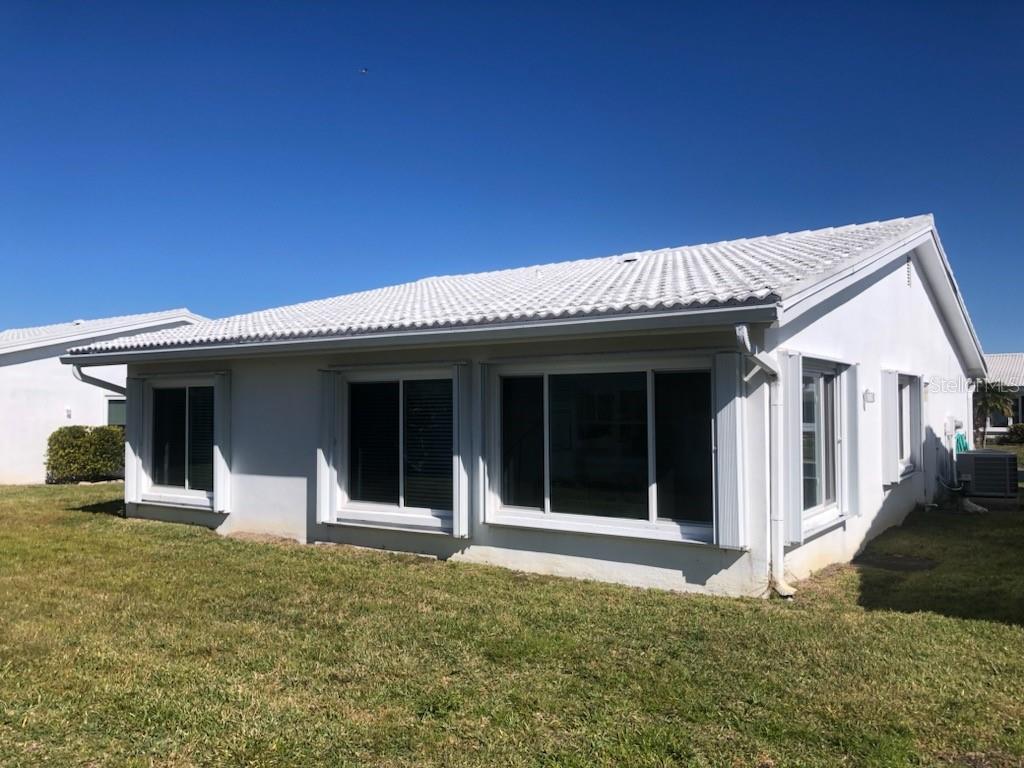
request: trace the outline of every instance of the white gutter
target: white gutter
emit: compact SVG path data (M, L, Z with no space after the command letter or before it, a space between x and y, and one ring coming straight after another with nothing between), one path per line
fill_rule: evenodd
M770 586L781 598L792 598L796 591L785 579L784 558L785 535L780 462L781 450L781 413L782 401L778 367L773 357L761 350L755 350L751 342L748 325L736 325L737 343L741 349L769 378L769 431L768 440L769 462L768 490L770 513L769 537L770 541Z
M75 364L71 368L74 376L80 382L91 385L122 395L126 395L126 388L101 379L99 379L84 373L81 369L81 365Z

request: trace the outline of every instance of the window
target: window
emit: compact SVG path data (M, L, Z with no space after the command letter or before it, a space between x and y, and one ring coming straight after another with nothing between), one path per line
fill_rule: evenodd
M550 510L564 513L645 519L649 517L648 503L646 377L645 373L600 373L575 375L557 375L548 377L549 429L549 457Z
M881 373L882 429L882 481L884 486L894 486L921 466L921 453L923 445L922 426L922 408L923 396L922 381L919 376L883 369Z
M126 399L107 399L107 425L114 426L126 426Z
M898 391L897 396L897 408L898 430L897 434L898 446L898 456L901 472L905 473L914 470L918 447L915 437L917 420L917 411L919 407L920 379L914 376L899 374L897 378Z
M802 405L802 424L803 508L805 512L827 508L836 504L837 472L837 373L833 370L816 370L813 365L805 364L802 379L801 401Z
M710 525L713 515L713 476L712 463L707 452L712 444L712 406L710 374L706 372L655 373L655 414L657 501L658 518L677 520L692 519Z
M399 400L399 382L355 383L350 384L349 401L350 465L349 469L350 497L359 501L398 504L400 496L399 461L400 447Z
M909 417L911 405L911 377L901 374L898 378L899 395L898 393L899 447L898 456L902 463L909 462L911 456L910 421Z
M603 370L518 373L512 366L497 372L497 451L495 492L498 509L494 521L556 521L589 520L596 526L667 526L677 531L687 525L696 538L709 538L714 514L712 375L709 370Z
M451 511L453 506L453 407L451 379L436 380L414 380L403 382L404 400L403 412L404 482L403 505L410 507Z
M544 507L544 379L540 376L503 378L501 385L502 462L501 473L501 497L507 505L537 508Z
M213 493L214 413L214 388L210 386L189 386L185 387L161 387L152 389L152 431L150 477L153 485Z
M781 500L786 545L800 545L811 535L859 514L860 507L857 493L859 475L861 390L858 384L860 364L804 357L800 352L780 350L778 357L780 363L779 468Z
M469 524L471 457L462 453L471 445L471 373L468 363L342 368L320 371L322 420L317 458L317 518L320 523L468 537Z
M1009 426L1010 422L1006 414L998 411L992 411L989 417L989 426L997 428L1005 428ZM1014 422L1018 421L1015 417Z
M230 442L230 371L220 371L189 375L153 375L149 377L128 377L126 384L126 406L131 415L127 419L125 441L125 499L130 503L154 504L199 509L225 514L230 512L231 471Z
M403 379L387 381L352 381L348 383L347 433L348 437L347 492L349 501L366 504L387 505L402 509L452 512L453 498L453 384L451 378L441 379Z

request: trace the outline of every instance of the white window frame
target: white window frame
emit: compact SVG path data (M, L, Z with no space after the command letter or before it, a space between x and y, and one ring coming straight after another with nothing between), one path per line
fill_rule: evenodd
M462 417L458 365L431 365L389 366L344 369L337 372L335 402L332 473L336 478L333 513L321 522L351 526L392 529L453 535L455 514L466 501L466 481L459 470ZM404 414L405 402L403 381L445 379L452 381L453 413L453 503L451 511L404 506ZM399 382L399 504L360 501L351 499L348 492L349 454L349 384L361 382Z
M488 436L486 442L484 522L491 525L703 544L712 544L715 540L718 511L717 470L714 440L716 435L715 368L713 356L706 354L684 355L674 354L667 356L603 356L599 359L543 358L487 365L486 429ZM648 520L636 520L552 512L550 506L550 473L547 464L549 448L548 380L551 375L618 372L647 373ZM711 446L713 501L712 524L658 519L656 482L654 373L698 371L709 373L712 403ZM544 452L545 458L544 509L518 507L503 504L501 498L501 381L504 377L540 376L544 378Z
M123 403L125 408L125 418L127 422L127 395L120 395L112 394L106 396L106 400L105 402L107 411L106 426L126 426L124 425L115 425L110 423L110 419L109 417L111 404L117 402Z
M899 476L901 480L922 470L921 459L921 426L923 422L923 407L922 386L923 378L918 374L896 371L897 395L898 400L896 409L897 417L897 456L899 464Z
M158 389L177 389L193 387L214 387L214 488L218 487L218 475L221 470L219 466L226 441L223 425L227 423L219 412L225 402L221 390L226 385L218 375L199 375L155 377L146 379L143 386L144 403L143 408L143 422L140 502L149 504L186 507L210 510L226 511L224 505L215 505L215 491L210 491L155 484L152 479L152 451L154 391ZM188 420L186 395L186 425Z
M833 410L832 417L835 440L833 465L835 474L833 500L824 500L824 475L819 476L819 492L822 499L821 503L806 509L801 505L804 536L837 522L845 516L843 501L845 493L845 477L844 466L846 462L844 439L845 423L841 415L845 412L845 395L842 377L842 364L817 358L803 358L800 375L801 401L802 405L803 378L809 376L815 378L819 402L822 406L819 415L820 438L817 442L817 459L819 467L825 469L824 420L824 376L833 376ZM801 470L801 499L803 491L803 474ZM801 447L800 457L802 466L803 455ZM803 434L801 430L801 446Z

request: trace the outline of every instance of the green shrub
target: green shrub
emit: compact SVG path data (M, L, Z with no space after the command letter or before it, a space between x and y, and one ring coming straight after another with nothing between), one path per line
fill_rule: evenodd
M1024 444L1024 423L1017 423L1010 426L1007 432L1002 438L1002 442L1006 444Z
M106 480L124 477L124 430L117 426L68 426L57 429L49 436L46 461L47 483L65 483Z

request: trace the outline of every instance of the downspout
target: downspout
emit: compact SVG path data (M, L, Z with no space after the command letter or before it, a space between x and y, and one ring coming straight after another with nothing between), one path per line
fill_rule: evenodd
M81 369L81 364L73 364L72 369L74 378L83 383L95 386L121 395L126 396L126 388L98 378L85 374Z
M778 366L773 358L762 350L755 351L750 339L749 326L742 324L735 327L737 342L741 349L768 378L769 388L769 432L768 439L769 465L770 553L770 586L781 598L792 598L796 591L785 579L784 562L785 534L780 461L781 451L781 416L782 400Z

